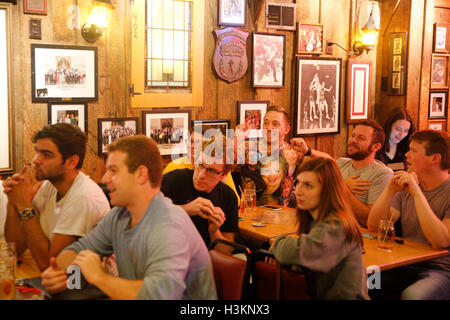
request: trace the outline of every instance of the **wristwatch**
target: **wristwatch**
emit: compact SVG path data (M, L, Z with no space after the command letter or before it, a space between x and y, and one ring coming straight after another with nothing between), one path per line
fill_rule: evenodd
M32 208L25 208L25 209L19 212L19 217L21 221L25 221L29 220L35 216L36 214L35 210Z

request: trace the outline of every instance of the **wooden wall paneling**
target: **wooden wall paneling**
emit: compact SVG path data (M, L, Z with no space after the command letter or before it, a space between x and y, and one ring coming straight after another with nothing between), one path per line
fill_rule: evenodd
M421 89L421 64L416 62L422 60L422 51L417 49L423 47L423 37L424 27L422 23L410 23L408 51L407 77L406 96L406 107L416 121L416 127L418 124L418 119L420 99L419 93ZM411 5L410 21L423 21L424 9L425 11L424 2L420 0L412 0Z
M422 58L421 79L420 92L420 96L418 116L418 129L424 129L428 127L428 114L429 96L431 64L432 51L433 39L433 32L434 12L433 1L426 1L425 9L424 14L424 26L423 37Z
M381 27L379 34L378 50L382 50L381 71L381 77L387 78L389 74L389 34L395 32L409 31L409 23L411 7L409 1L402 1L393 15L393 12L398 0L390 0L382 2ZM406 104L406 94L398 96L387 94L388 91L382 91L379 83L377 88L381 91L380 100L376 102L375 119L379 121L382 124L390 110L397 107L404 107ZM409 57L410 52L408 52Z

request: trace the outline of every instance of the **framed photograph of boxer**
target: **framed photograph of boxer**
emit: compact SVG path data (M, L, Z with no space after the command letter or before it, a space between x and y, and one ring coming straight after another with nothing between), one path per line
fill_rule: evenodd
M188 151L187 148L191 122L191 110L173 109L167 109L163 110L147 110L142 112L143 130L144 134L156 141L160 152L162 156L178 156L181 154L186 155Z
M76 103L54 102L49 102L48 105L48 124L66 123L78 126L83 131L87 133L88 129L87 107L87 103Z
M218 0L218 22L219 26L247 26L247 0Z
M283 88L285 85L285 66L286 36L279 34L259 33L253 32L253 59L252 82L252 87L269 88Z
M430 94L429 107L429 111L428 118L431 119L439 119L446 118L447 114L446 115L448 103L448 92L446 91L431 91Z
M298 136L322 134L334 134L339 133L340 128L339 124L340 114L340 96L342 60L339 58L318 58L299 56L297 57L296 84L296 93L294 129L294 135Z
M97 47L51 45L31 44L32 102L68 101L77 102L96 101L98 96L98 86Z
M138 123L139 119L138 117L125 117L121 118L98 118L98 155L105 157L107 156L107 146L111 143L115 141L116 139L128 136L134 136L139 133Z
M237 124L245 124L250 131L249 134L249 138L253 138L262 137L262 132L264 117L270 102L271 101L238 101L237 104L238 109L237 120Z

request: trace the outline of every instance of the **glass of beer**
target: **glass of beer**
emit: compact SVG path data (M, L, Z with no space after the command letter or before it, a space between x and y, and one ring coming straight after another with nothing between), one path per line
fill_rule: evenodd
M390 220L381 220L379 223L377 237L378 242L377 249L382 251L391 252L394 246L395 235L394 226L393 222Z
M15 300L16 291L15 287L14 266L13 261L9 255L5 250L0 250L0 300Z

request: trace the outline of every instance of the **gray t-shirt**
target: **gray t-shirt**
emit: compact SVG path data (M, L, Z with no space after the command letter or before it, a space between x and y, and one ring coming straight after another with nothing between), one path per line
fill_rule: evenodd
M414 200L410 193L406 191L401 191L395 195L391 202L392 207L400 212L401 216L402 237L411 240L423 243L430 245L422 230L416 211ZM450 177L448 180L433 190L426 191L421 187L423 193L435 215L442 221L445 219L450 219ZM430 261L431 264L438 265L450 272L450 253L448 256L436 259Z
M350 241L346 239L342 225L339 219L334 215L320 222L314 221L311 224L311 228L308 234L302 234L297 238L286 236L281 236L275 239L272 249L275 256L282 264L299 265L310 269L311 282L317 299L368 299L368 293L366 269L362 260L362 251L360 241Z
M183 209L175 205L160 192L152 200L145 214L136 226L129 228L131 216L125 208L116 207L87 235L66 248L77 252L88 249L102 256L109 255L115 252L119 277L134 280L143 279L144 281L136 299L155 299L162 300L185 299L217 299L217 295L212 270L212 266L208 250L190 218Z
M393 171L380 161L376 160L371 164L365 167L357 169L353 167L352 163L352 159L346 158L339 158L336 162L339 167L341 172L344 179L348 177L354 176L360 173L360 177L357 179L368 180L372 181L368 191L364 191L362 195L355 194L354 196L363 203L367 205L373 205L379 197L386 186L389 182L393 174Z

